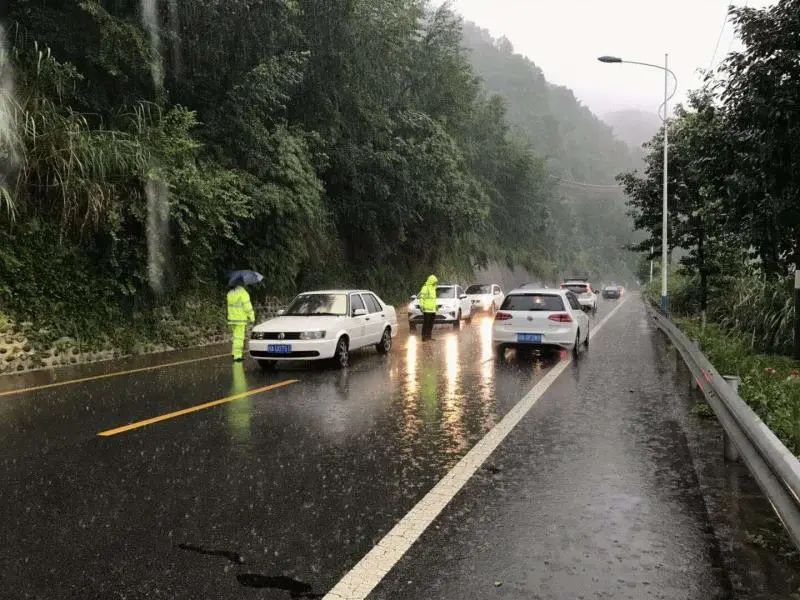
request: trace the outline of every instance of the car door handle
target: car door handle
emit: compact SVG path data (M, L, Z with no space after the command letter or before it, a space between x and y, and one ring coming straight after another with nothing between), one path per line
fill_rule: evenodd
M366 317L365 320L368 321L371 319L368 317Z

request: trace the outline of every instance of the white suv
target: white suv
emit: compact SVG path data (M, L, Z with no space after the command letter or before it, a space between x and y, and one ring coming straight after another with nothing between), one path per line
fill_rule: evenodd
M568 290L575 294L581 307L586 311L589 311L595 314L597 310L598 294L592 289L592 285L587 280L581 279L570 279L561 284L561 289Z
M435 324L450 323L455 328L459 328L462 320L471 321L472 313L472 306L462 287L458 285L446 284L440 284L436 286L437 302L437 310L435 318ZM415 330L417 324L422 324L423 316L418 298L415 294L411 299L408 309L409 326L411 331Z
M466 288L466 293L471 304L471 308L473 312L483 311L494 314L504 301L505 297L501 287L497 284L473 284Z

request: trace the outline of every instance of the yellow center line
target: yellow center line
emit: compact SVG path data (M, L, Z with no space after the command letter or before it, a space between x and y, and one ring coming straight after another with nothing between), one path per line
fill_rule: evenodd
M58 382L0 392L0 397L15 395L46 389L82 383L149 371L188 364L196 362L207 361L224 357L230 357L230 353L223 353L209 356L183 360L179 361L120 371Z
M157 423L163 421L209 408L223 404L232 402L243 398L290 385L299 382L299 380L288 380L227 397L214 401L194 406L148 419L136 422L116 428L104 431L98 433L98 436L109 437Z

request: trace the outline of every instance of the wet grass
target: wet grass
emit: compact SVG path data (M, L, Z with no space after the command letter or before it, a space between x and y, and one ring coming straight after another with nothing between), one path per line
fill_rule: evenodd
M688 337L698 339L704 353L722 375L735 375L741 377L740 395L760 417L795 455L800 455L800 362L784 356L760 354L753 351L749 340L742 334L726 330L718 325L710 323L703 324L699 318L681 318L676 320ZM704 410L697 407L698 414Z

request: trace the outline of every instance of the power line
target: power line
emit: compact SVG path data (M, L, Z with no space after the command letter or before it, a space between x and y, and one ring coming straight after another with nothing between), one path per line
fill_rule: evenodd
M735 33L732 37L727 50L726 55L726 57L728 53L729 55L732 48L733 44L736 39ZM746 0L745 3L742 8L747 8L748 5L750 0Z
M617 185L603 184L595 184L564 179L550 174L551 178L561 183L575 186L583 188L610 191L617 191L621 190L621 186Z
M709 67L709 72L713 68L720 43L726 25L730 20L730 10L733 5L729 5L725 14L725 18L715 47ZM726 51L725 56L729 55L736 38L735 32L731 37L731 38ZM750 0L746 0L742 7L743 8L747 8Z
M723 21L709 65L709 72L713 69L715 62L716 57L722 37L729 19L730 11L729 13L730 5L726 5L726 8Z

